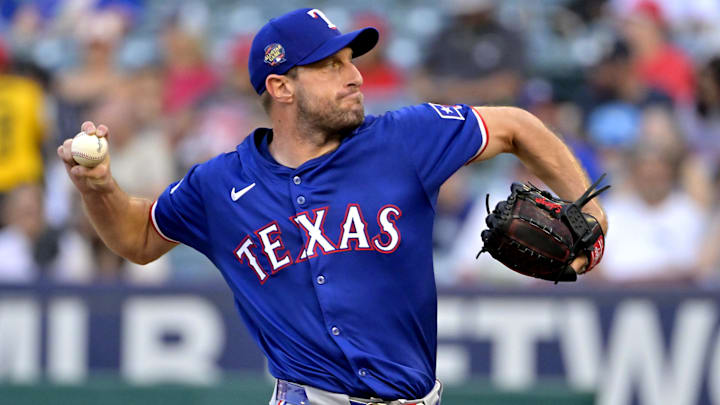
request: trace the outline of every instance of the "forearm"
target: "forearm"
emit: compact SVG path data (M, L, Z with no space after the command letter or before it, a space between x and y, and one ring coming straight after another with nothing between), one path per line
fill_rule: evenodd
M133 262L140 263L146 263L154 259L145 251L148 244L148 233L150 226L149 212L152 202L148 200L129 196L113 180L109 190L101 192L86 192L81 194L84 208L93 226L104 243L115 253Z
M517 109L515 113L517 126L512 138L512 150L531 171L546 184L562 199L573 201L581 196L590 185L589 181L583 169L568 147L537 118L533 115L525 111ZM606 216L596 198L585 206L584 210L594 216L599 222L606 233L608 225Z

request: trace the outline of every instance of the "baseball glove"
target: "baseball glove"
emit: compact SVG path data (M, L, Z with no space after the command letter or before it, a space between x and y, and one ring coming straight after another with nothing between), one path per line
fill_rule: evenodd
M537 278L556 282L563 281L576 281L578 275L569 264L580 254L587 254L588 263L583 272L590 271L601 260L604 250L604 237L602 229L597 220L591 215L581 212L581 208L591 200L611 186L607 185L595 191L595 189L605 176L604 173L576 202L570 202L554 197L550 192L540 189L531 184L512 183L511 193L507 200L499 202L491 213L486 199L488 214L486 221L488 228L481 233L484 245L477 257L486 250L494 258L518 273Z

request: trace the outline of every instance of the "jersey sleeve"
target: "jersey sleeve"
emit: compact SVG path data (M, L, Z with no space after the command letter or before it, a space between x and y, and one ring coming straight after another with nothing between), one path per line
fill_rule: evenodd
M479 112L471 106L463 105L448 106L428 103L408 107L389 113L392 127L390 133L396 146L404 150L406 155L415 169L428 195L434 195L442 184L458 169L480 156L487 146L490 135Z
M157 232L165 239L171 242L182 243L194 248L204 254L208 253L208 228L201 187L201 165L194 165L182 179L168 186L153 204L150 211L151 221Z

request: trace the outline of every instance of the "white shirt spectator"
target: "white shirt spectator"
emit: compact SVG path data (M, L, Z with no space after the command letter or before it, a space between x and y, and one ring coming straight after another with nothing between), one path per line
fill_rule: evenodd
M22 283L31 282L35 280L37 276L37 267L33 258L33 247L31 241L22 232L11 226L7 226L4 228L0 229L0 258L0 283Z
M609 281L618 281L651 280L655 278L680 277L684 274L689 276L691 271L695 269L707 216L687 194L674 192L653 208L635 195L617 195L609 199L605 204L606 213L611 220L611 227L604 258L601 264L603 274Z

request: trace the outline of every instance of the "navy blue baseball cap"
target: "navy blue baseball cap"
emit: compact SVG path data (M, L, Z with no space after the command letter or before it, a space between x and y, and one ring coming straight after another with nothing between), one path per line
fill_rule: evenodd
M303 8L288 13L279 17L272 19L262 27L254 37L251 47L248 64L251 83L258 94L262 94L265 90L265 80L269 74L284 74L293 67L311 64L332 55L346 47L351 47L354 58L371 50L378 43L379 35L377 28L368 27L345 34L341 33L337 27L319 9Z

